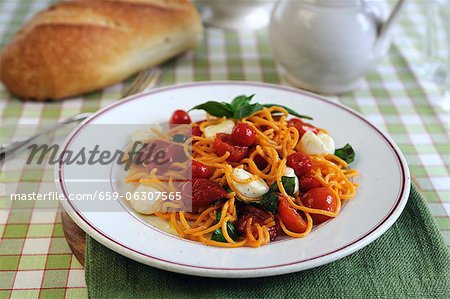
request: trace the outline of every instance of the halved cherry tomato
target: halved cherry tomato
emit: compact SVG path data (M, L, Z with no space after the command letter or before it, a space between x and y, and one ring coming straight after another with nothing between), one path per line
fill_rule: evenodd
M191 181L183 183L180 187L180 191L182 196L182 200L186 203L186 202L191 201L192 205L192 211L195 213L202 209L207 207L216 200L224 198L227 198L228 194L217 182L206 179L198 178L193 178Z
M295 173L298 177L302 177L303 176L311 174L312 164L310 157L307 155L300 152L296 153L292 154L287 157L287 166L288 166L294 169Z
M172 116L169 122L171 124L190 124L191 122L191 120L187 112L183 110L176 110L172 115Z
M202 163L195 160L192 160L191 164L192 168L192 177L195 178L199 178L208 179L214 173L214 169Z
M256 154L253 159L254 162L258 168L258 169L262 170L266 168L268 164L268 163L261 155L257 154ZM249 156L256 150L255 148L251 148L250 151Z
M238 123L233 129L231 135L232 140L233 144L240 146L250 146L254 144L256 138L256 134L253 128L249 125L245 123Z
M238 210L238 219L237 228L239 233L245 236L246 232L247 221L252 217L252 223L255 224L264 225L268 219L273 217L273 214L263 209L253 206L249 205L245 205L243 208ZM275 220L275 225L268 228L269 235L271 241L274 241L279 234L281 233L281 229L277 220ZM252 232L257 238L257 232L255 228Z
M306 192L312 189L322 187L321 183L315 178L311 176L304 176L299 178L299 190L302 192Z
M171 143L163 140L156 140L145 145L134 158L134 164L141 165L145 167L150 171L156 168L159 174L165 173L170 167L173 161L172 154L170 151Z
M230 134L222 133L217 133L214 141L212 147L215 153L219 156L221 156L228 152L231 154L226 160L230 162L235 162L239 161L248 155L249 150L248 147L233 145L232 140Z
M289 127L294 127L298 130L300 139L303 136L306 131L311 131L316 134L320 132L319 131L318 128L297 118L292 119L288 120L287 125Z
M187 161L188 158L185 153L183 146L179 145L180 144L171 143L168 148L167 150L167 154L171 162L183 162Z
M278 213L282 221L287 229L296 233L301 233L305 232L307 228L307 224L305 220L301 216L296 209L290 206L286 198L282 197L283 196L278 196Z
M335 211L337 206L337 202L332 193L326 188L322 187L312 189L305 193L301 199L302 203L307 207L331 212ZM333 218L328 216L317 214L311 214L314 224L319 224Z

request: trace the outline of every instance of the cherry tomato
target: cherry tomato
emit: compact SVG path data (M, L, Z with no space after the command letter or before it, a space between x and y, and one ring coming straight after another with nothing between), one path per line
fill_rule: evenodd
M248 155L249 150L248 147L240 146L233 145L230 134L222 133L217 133L214 141L212 147L215 153L219 156L221 156L228 152L231 154L226 160L230 162L235 162L239 161Z
M298 130L300 139L303 136L306 131L311 131L316 134L320 132L319 131L316 127L297 118L295 118L288 121L287 124L288 127L294 127Z
M301 233L305 232L307 228L307 224L305 220L301 216L296 209L290 206L286 198L282 197L283 196L278 196L278 213L280 217L286 228L293 232L297 233Z
M184 162L188 159L185 153L183 146L176 144L171 143L168 147L167 151L167 155L171 162Z
M299 179L299 190L302 192L306 192L312 189L322 187L321 183L315 178L311 176L304 176Z
M261 155L257 154L256 154L253 159L253 160L258 168L258 169L262 170L266 168L268 164L268 163ZM250 150L249 157L255 150L255 148L254 148Z
M135 164L144 166L149 171L156 168L158 170L158 174L163 174L171 167L173 162L183 162L187 160L187 157L184 151L183 147L178 144L174 144L164 140L155 140L145 145L138 153L133 159Z
M312 189L305 193L301 199L302 203L307 207L331 212L335 211L337 206L337 202L332 193L326 188L322 187ZM317 214L311 214L312 219L313 217L314 224L319 224L332 218L328 216Z
M199 126L196 126L192 127L192 136L202 136L202 132Z
M252 223L256 224L264 225L266 220L273 217L273 214L260 208L253 206L249 205L245 205L243 209L238 212L238 218L237 229L240 234L245 236L246 232L246 228L247 222L252 217ZM281 229L277 220L275 225L268 228L270 239L273 242L276 238L278 234L279 236ZM256 238L257 232L255 228L252 232Z
M253 128L249 125L245 123L238 123L233 129L231 136L233 144L240 146L250 146L254 144L256 136L256 134Z
M212 176L213 172L214 174L214 169L202 163L195 160L193 160L191 161L192 173L192 178L200 178L207 179Z
M190 124L191 122L191 120L187 112L183 110L176 110L172 115L172 116L169 122L171 124Z
M303 176L311 174L312 164L310 157L307 155L300 152L295 152L297 153L292 154L287 157L287 166L288 166L294 169L295 173L298 177L302 177Z
M173 161L171 158L171 154L169 151L171 145L169 142L162 140L156 140L145 145L134 158L134 163L144 166L150 171L155 168L158 169L158 174L165 173L169 169L171 164Z
M192 211L195 213L200 211L198 210L208 207L212 203L218 199L227 198L228 194L217 182L206 179L198 178L193 178L191 181L183 183L180 188L182 199L185 203L191 201L192 205Z

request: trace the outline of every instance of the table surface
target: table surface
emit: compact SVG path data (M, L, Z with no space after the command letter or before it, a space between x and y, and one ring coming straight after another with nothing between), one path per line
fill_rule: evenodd
M413 177L425 196L427 203L446 242L450 247L450 102L443 99L441 88L425 79L421 71L424 61L423 52L425 21L421 13L424 9L418 4L411 1L394 32L394 42L388 55L369 73L356 92L331 98L361 112L370 120L394 138L406 157ZM78 298L87 296L83 269L71 253L63 236L60 217L55 208L47 210L37 209L33 204L25 209L16 209L18 204L7 200L3 192L0 205L0 298L19 297L58 297ZM252 33L227 32L219 29L207 28L203 43L193 52L188 53L162 66L161 86L182 82L213 80L241 80L270 82L288 85L279 69L274 63L267 36L267 31L263 29ZM130 80L81 97L56 103L24 103L8 94L0 84L0 120L3 125L27 124L39 127L53 123L81 112L94 111L116 101ZM0 0L0 40L3 47L24 21L31 17L35 12L47 6L51 0ZM52 170L32 174L31 180L51 190ZM21 168L15 168L8 180L2 175L0 186L25 181L29 177L24 175ZM3 130L1 136L9 139L15 136L13 131ZM17 181L11 182L10 178L17 174Z

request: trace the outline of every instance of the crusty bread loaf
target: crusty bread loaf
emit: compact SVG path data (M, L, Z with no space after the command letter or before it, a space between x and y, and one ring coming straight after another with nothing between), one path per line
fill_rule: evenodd
M189 0L73 0L59 3L39 13L26 24L3 50L0 57L0 79L10 92L24 99L44 100L49 99L60 99L101 88L120 81L138 71L158 64L197 45L202 35L202 25L195 8Z

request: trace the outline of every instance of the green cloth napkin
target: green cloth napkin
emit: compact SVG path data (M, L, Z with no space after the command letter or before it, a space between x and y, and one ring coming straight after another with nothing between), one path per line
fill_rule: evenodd
M296 297L319 298L341 298L345 297L360 298L403 298L407 297L432 298L450 298L450 254L418 190L413 186L406 208L396 223L380 238L363 249L347 257L327 265L297 273L272 277L252 279L217 279L196 277L168 272L140 264L122 256L108 249L89 237L87 239L86 270L86 281L90 298L250 298L285 298Z

